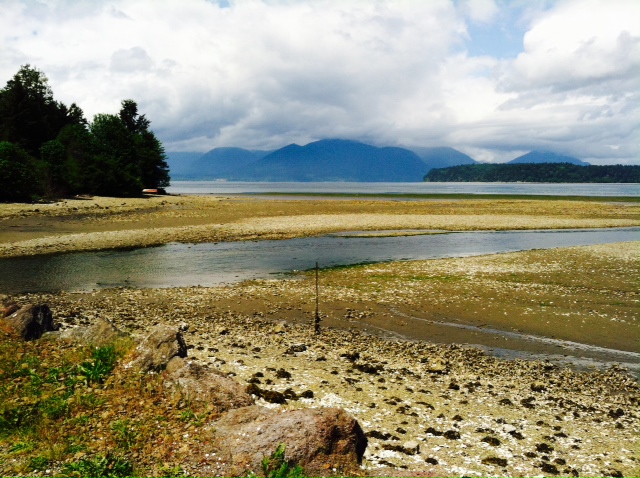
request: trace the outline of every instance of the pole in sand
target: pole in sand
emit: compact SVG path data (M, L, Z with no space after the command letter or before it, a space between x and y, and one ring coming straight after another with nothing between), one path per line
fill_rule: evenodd
M320 334L320 324L321 320L319 312L319 267L318 262L316 262L315 273L315 278L316 300L315 317L314 324L314 328L315 334Z

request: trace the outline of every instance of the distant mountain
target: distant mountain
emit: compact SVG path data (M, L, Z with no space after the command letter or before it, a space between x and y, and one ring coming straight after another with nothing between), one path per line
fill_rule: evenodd
M395 147L385 147L379 148L356 141L335 139L325 139L302 146L295 144L288 145L265 156L230 175L229 179L263 181L351 181L374 182L404 182L421 181L427 170L422 160L414 153L406 149Z
M477 164L477 162L469 156L451 147L418 147L410 149L419 156L428 167L427 171L436 168L442 168L461 165L473 164Z
M181 179L188 178L193 169L193 163L203 155L199 152L166 152L167 162L169 166L171 179Z
M583 166L587 166L591 164L573 157L561 155L546 151L532 151L508 162L505 164L524 164L533 163L537 164L542 163L568 163Z
M246 170L249 166L268 154L270 151L250 150L233 147L220 147L212 150L202 155L193 165L191 174L203 179L231 179Z

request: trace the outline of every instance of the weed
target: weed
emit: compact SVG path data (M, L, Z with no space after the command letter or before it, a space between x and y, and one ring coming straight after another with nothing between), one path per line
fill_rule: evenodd
M106 456L98 455L93 458L89 458L70 463L65 466L63 471L70 476L79 477L87 476L96 477L104 477L108 478L115 477L124 477L131 476L133 472L133 466L128 460L118 457L112 454L107 454Z
M207 415L206 413L199 414L194 412L191 408L189 408L181 413L180 419L185 422L190 421L197 427L202 426Z
M8 405L5 407L0 407L0 435L4 435L22 429L30 428L36 420L37 414L37 404L26 404L13 407Z
M92 359L84 362L78 366L78 372L81 377L83 377L87 385L94 383L102 383L104 380L111 372L115 366L117 358L115 348L115 347L111 345L109 346L95 348L92 355Z
M183 469L178 465L172 466L164 464L158 468L159 474L158 476L166 478L181 476L183 475Z
M123 449L127 451L131 449L135 443L136 438L138 434L128 419L123 420L119 420L113 423L111 427L115 434L115 440L117 445Z
M49 465L50 461L48 458L41 456L36 456L29 459L28 468L33 471L43 470L44 469Z
M87 394L83 394L79 396L79 404L83 407L90 409L95 409L99 407L105 403L105 399L98 396L94 393Z
M69 405L68 401L64 396L60 396L54 395L45 400L41 401L38 408L41 415L52 420L56 420L66 416L69 410Z
M264 457L262 461L262 469L266 478L300 478L306 475L304 471L298 464L293 469L285 457L285 444L281 443L270 457Z
M32 442L26 442L22 441L20 442L15 443L9 448L9 452L12 453L18 454L22 453L26 453L34 450L36 445Z

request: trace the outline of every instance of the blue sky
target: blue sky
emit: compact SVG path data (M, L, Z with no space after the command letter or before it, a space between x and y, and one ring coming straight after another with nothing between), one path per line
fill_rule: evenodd
M569 155L597 164L639 164L640 0L104 0L93 2L78 0L0 0L0 85L10 79L23 64L31 64L46 73L57 100L78 103L90 121L94 114L117 112L122 99L134 98L168 151L204 151L224 145L267 150L295 142L301 144L324 138L347 138L381 145L454 147L481 161L504 162L536 148Z

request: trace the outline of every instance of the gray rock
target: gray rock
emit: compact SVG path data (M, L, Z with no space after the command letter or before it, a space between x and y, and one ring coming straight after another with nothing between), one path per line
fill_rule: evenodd
M135 351L135 359L130 363L131 367L143 372L164 370L169 362L174 357L187 357L187 347L182 335L176 328L164 325L158 325L152 331L137 347Z
M245 392L242 386L232 379L218 371L207 369L198 364L190 362L180 357L173 357L166 366L163 384L168 394L174 398L192 402L205 402L213 407L219 413L236 408L253 405L254 401L251 396Z
M94 323L86 327L77 327L63 331L60 335L63 338L97 346L103 346L112 343L117 339L127 337L128 334L120 330L108 320L103 318L98 318Z
M52 313L47 304L36 305L29 304L22 307L8 316L2 319L5 323L15 330L23 339L28 341L40 338L44 333L57 330L58 326L54 323Z
M216 430L218 456L222 457L227 466L226 470L219 470L226 476L246 472L247 468L257 471L261 470L262 459L271 455L281 443L285 445L285 455L291 466L301 465L308 476L320 476L324 474L332 474L332 468L337 467L341 471L357 470L367 445L367 440L358 422L342 410L333 408L305 409L280 412L257 406L252 406L229 411L219 420L212 425Z

